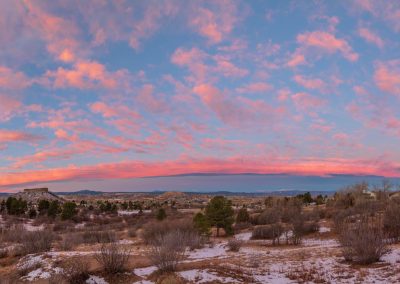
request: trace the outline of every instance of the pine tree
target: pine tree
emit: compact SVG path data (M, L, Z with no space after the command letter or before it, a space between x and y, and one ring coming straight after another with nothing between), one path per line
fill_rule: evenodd
M222 196L217 196L212 198L205 210L205 214L211 226L217 227L217 236L219 236L219 228L223 228L228 235L233 233L232 225L234 222L234 210L232 209L232 205L231 201Z
M210 232L210 224L206 216L200 212L196 214L193 219L194 226L201 235L209 236Z
M246 208L244 207L240 209L236 218L236 223L246 223L250 221L250 217L248 212Z

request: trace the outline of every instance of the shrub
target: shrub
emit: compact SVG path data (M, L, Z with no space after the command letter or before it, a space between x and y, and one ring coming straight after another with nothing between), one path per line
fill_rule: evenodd
M157 212L156 216L157 220L161 221L165 219L167 216L166 212L164 208L159 208L157 211Z
M387 232L388 236L396 240L397 242L400 238L400 205L399 203L395 201L391 201L384 212L383 221L385 232Z
M73 248L78 245L82 243L83 241L82 235L75 233L70 233L64 235L60 244L61 249L65 251L71 250Z
M38 253L43 252L50 251L54 238L54 234L50 231L38 231L28 232L28 231L24 233L22 240L22 247L25 254Z
M194 227L192 222L189 220L177 220L174 221L151 222L145 225L143 229L142 236L141 236L145 243L150 244L157 240L160 235L165 235L173 231L179 231L182 235L187 236L193 236L194 234L198 234Z
M298 215L294 217L293 217L291 221L293 234L292 237L292 241L294 245L298 245L300 244L303 237L306 233L306 228L305 224L304 217L303 215Z
M232 238L230 240L229 238L227 245L230 251L237 252L239 251L243 244L243 241L238 239Z
M1 241L4 242L14 242L18 243L22 241L23 237L26 232L25 227L24 229L23 225L13 225L8 228L2 229L1 230Z
M274 224L268 225L260 225L255 227L252 233L252 239L268 239L273 240L274 245L276 241L279 245L279 238L282 234L284 230L283 231L284 228L278 223Z
M387 243L381 225L375 221L364 216L358 222L353 224L349 223L343 225L339 235L339 240L342 246L343 255L346 260L353 261L362 264L369 264L380 260L381 256L388 252Z
M130 255L130 249L125 249L124 247L114 242L107 244L103 244L101 248L99 253L95 254L95 258L103 267L104 271L108 274L115 274L124 271Z
M257 219L257 224L260 225L264 225L273 224L279 222L281 218L281 214L279 210L276 209L278 208L268 208L259 215Z
M248 223L250 220L250 216L246 208L241 208L238 212L236 219L236 223Z
M27 209L27 203L26 201L21 199L22 198L16 199L15 197L11 197L11 196L7 198L6 203L7 213L11 215L19 215L24 214Z
M78 258L72 258L74 259L70 259L62 266L63 270L62 275L63 277L68 283L73 284L81 284L86 283L86 281L90 276L88 271L89 271L87 262L85 262Z
M159 270L164 272L169 271L175 271L177 265L184 255L185 249L185 236L179 231L172 231L163 235L159 235L152 241L149 256L153 263L153 264L157 266Z
M85 231L82 235L83 242L87 244L100 243L108 243L115 242L116 240L116 236L114 232L112 231Z

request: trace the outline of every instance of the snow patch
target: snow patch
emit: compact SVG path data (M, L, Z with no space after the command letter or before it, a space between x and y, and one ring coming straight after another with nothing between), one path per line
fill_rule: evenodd
M249 241L251 239L252 233L253 232L246 232L242 233L235 235L235 238L239 240L245 241Z
M181 271L183 272L178 272L179 275L189 281L192 281L196 283L205 283L217 281L224 283L240 283L239 281L230 277L221 277L207 270L191 269L193 270Z
M204 259L215 258L219 258L227 256L226 250L225 249L226 243L219 243L221 244L217 244L213 247L206 247L192 251L190 251L188 255L188 259Z
M89 279L86 280L86 283L89 284L108 284L108 282L103 278L96 276L90 275Z
M331 228L322 226L319 228L319 233L324 233L332 231L331 230Z
M138 275L136 276L144 277L149 275L158 269L157 268L156 266L150 266L148 267L142 268L138 268L134 269L134 274Z

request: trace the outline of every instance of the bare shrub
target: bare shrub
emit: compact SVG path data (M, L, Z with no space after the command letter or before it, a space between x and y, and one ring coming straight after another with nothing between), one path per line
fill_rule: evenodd
M87 262L85 262L78 258L72 258L74 259L69 259L62 267L63 269L62 276L68 283L73 284L81 284L86 283L86 281L89 277L89 270Z
M144 226L144 229L142 233L142 239L148 244L152 244L158 241L161 236L166 235L172 232L179 232L184 246L188 246L192 249L202 247L204 243L205 239L200 237L198 232L193 226L193 222L190 220L178 220L176 221L170 221L152 222Z
M339 235L339 240L342 246L342 250L344 259L362 264L369 264L380 260L380 257L389 251L387 246L387 242L381 225L375 220L363 216L359 222L353 224L349 223L343 225Z
M54 234L50 231L35 231L31 232L25 232L24 237L23 235L22 245L24 253L27 254L43 252L50 251L54 238Z
M171 231L167 233L162 235L161 234L156 237L152 240L149 256L153 263L153 264L157 266L159 270L164 272L171 271L175 271L177 265L184 255L186 246L185 245L185 237L182 232L178 231Z
M9 242L20 243L23 239L23 237L27 231L26 230L21 224L16 224L18 225L12 225L6 228L2 228L0 232L1 232L1 241L4 242Z
M292 227L292 231L293 233L292 238L292 242L294 245L298 245L301 243L302 239L306 232L304 217L302 215L298 215L294 217L293 217L291 221Z
M103 243L111 243L116 241L116 237L115 232L111 231L85 231L82 235L83 242L86 244Z
M264 225L276 223L280 221L281 217L280 209L279 211L278 208L269 208L261 213L258 217L257 222L258 225Z
M130 250L125 248L122 246L114 242L106 244L103 244L99 252L95 254L95 258L103 267L104 271L108 274L115 274L124 271L130 255Z
M391 201L388 205L384 213L383 219L383 223L385 232L387 232L388 236L397 241L399 241L400 237L400 205L399 201Z
M278 224L264 225L256 226L253 231L252 234L252 239L269 239L273 241L273 244L278 243L279 245L279 238L282 234L283 232L283 228L281 224L277 223Z
M61 242L60 243L60 248L65 251L67 251L71 250L76 246L84 242L81 234L74 233L70 233L64 235Z
M239 251L243 244L243 241L235 238L231 238L230 240L229 238L227 245L230 251L237 252Z

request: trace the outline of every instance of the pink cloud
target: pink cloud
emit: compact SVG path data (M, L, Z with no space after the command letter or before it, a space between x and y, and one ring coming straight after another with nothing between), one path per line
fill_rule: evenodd
M15 72L11 69L5 66L0 66L0 88L15 90L27 88L31 83L31 81L26 77L24 73L20 72L19 71Z
M354 5L357 11L362 10L366 11L372 14L376 18L385 22L392 29L396 32L400 32L400 3L397 1L390 1L383 3L379 0L355 0Z
M41 170L32 170L4 173L0 182L0 186L4 187L7 186L28 184L42 182L89 180L97 179L101 180L171 175L189 173L244 173L248 172L264 174L284 173L302 175L316 175L323 176L335 174L378 175L390 177L400 177L399 163L392 163L382 159L377 160L339 159L330 159L306 158L296 160L283 158L279 159L249 158L238 156L224 159L209 158L197 159L181 159L170 161L158 161L154 162L134 161L83 166L72 166L61 168L56 168Z
M223 76L228 77L242 77L246 76L249 72L249 71L243 68L240 68L236 66L226 58L220 56L216 56L215 58L217 65L215 68L215 71L222 74Z
M104 88L109 89L113 89L123 80L126 75L126 71L122 70L112 73L108 72L103 64L93 61L78 61L73 65L73 69L67 69L60 67L54 71L47 71L43 80L42 81L43 84L51 84L55 88L67 88L72 87L82 89Z
M155 96L154 93L154 86L150 84L145 84L139 92L138 96L137 97L137 101L143 105L144 105L147 110L154 113L163 113L167 111L169 111L169 107L167 103L164 99L159 96Z
M189 50L181 48L177 48L171 57L171 62L179 66L183 66L188 68L192 75L186 79L196 84L200 84L209 81L217 81L218 75L230 78L242 77L246 76L249 72L247 69L241 68L232 63L228 57L219 54L215 55L210 55L197 48L193 48Z
M358 32L360 36L361 37L367 41L367 42L372 43L379 47L379 48L383 48L384 46L384 42L381 37L372 31L367 28L363 27L364 28L359 28Z
M219 43L228 36L229 36L232 31L239 20L238 11L235 2L231 1L225 1L223 0L221 1L212 2L213 4L212 8L207 8L200 6L195 6L192 13L190 14L189 23L199 34L208 39L209 43L214 44Z
M278 101L283 102L287 101L291 93L291 91L289 89L285 88L278 90Z
M344 57L350 61L357 61L359 56L358 54L353 51L351 47L346 40L337 38L332 34L327 32L321 31L315 31L313 32L308 32L301 34L297 35L297 42L305 47L311 48L315 48L331 54L336 52L340 52Z
M0 93L0 122L9 120L12 117L21 112L21 110L23 107L22 103L17 99L8 95Z
M393 61L378 62L375 67L374 79L377 86L383 91L396 95L400 97L400 60L391 60Z
M287 66L291 67L295 67L299 65L302 65L306 63L305 56L303 54L295 53L291 55L291 57L287 63Z
M321 79L315 78L307 78L301 75L295 75L293 78L295 82L304 87L308 89L316 89L323 90L325 87L325 83Z
M225 123L232 126L236 126L245 125L246 123L250 123L255 127L261 123L261 120L266 126L265 122L271 122L276 120L285 113L285 109L281 108L275 108L272 106L261 100L251 100L244 97L230 98L223 92L211 85L205 84L198 85L193 88L193 92L199 96L205 105L206 105Z
M306 112L311 115L315 115L316 111L318 110L326 104L326 101L322 99L303 92L299 93L296 93L291 97L297 109Z
M18 131L5 129L0 129L0 150L4 150L7 146L10 143L23 142L28 143L32 143L37 142L45 138L42 136L22 131Z
M254 83L250 83L241 87L236 89L238 93L264 93L269 91L273 88L272 87L270 84L263 82L256 82Z
M75 54L80 52L81 42L77 39L80 35L80 31L73 21L68 20L45 11L46 8L44 4L30 1L23 1L27 12L24 16L26 23L26 25L32 29L46 42L47 50L58 59L65 62L70 62L74 60L76 56Z

